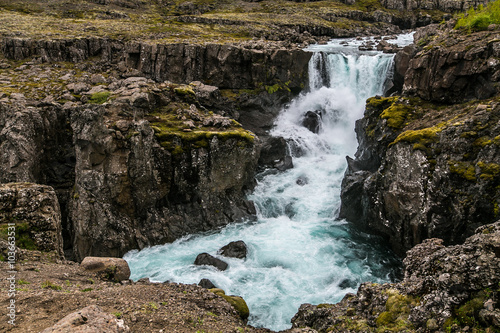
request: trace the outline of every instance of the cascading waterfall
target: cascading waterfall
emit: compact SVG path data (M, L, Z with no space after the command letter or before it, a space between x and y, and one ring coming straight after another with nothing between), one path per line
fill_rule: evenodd
M346 222L335 219L340 202L340 186L346 165L345 156L354 154L356 146L353 121L362 117L366 97L384 93L384 85L392 67L392 56L376 52L362 54L354 51L358 42L351 40L351 47L335 42L309 48L314 53L309 64L310 89L291 103L281 114L271 134L288 139L293 158L294 168L281 173L265 172L258 176L258 185L250 197L257 206L258 220L229 225L220 231L188 236L173 243L130 252L124 256L131 268L133 280L148 276L152 281L167 282L197 283L203 278L209 279L228 294L239 295L245 299L251 311L249 325L277 330L289 328L291 319L301 303L334 303L340 301L347 292L355 292L361 282L385 282L393 280L398 262L388 250L379 245L378 239L354 230ZM217 250L228 243L241 239L249 246L249 254L245 260L220 257L229 264L229 269L223 272L210 267L193 266L194 260L199 253L207 252L217 257ZM301 124L306 111L313 111L320 115L321 123L318 133L313 133Z

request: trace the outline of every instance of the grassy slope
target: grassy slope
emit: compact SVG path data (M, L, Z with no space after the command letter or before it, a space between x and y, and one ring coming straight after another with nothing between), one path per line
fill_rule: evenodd
M88 0L84 1L70 0L14 0L0 2L0 35L12 36L62 38L84 36L105 36L113 38L150 40L166 42L188 41L237 41L266 36L283 28L297 25L345 29L356 27L364 28L375 23L354 21L346 18L348 12L357 11L371 13L375 10L382 10L396 16L405 14L383 9L378 0L358 0L354 6L346 5L338 0L334 0L300 3L290 1L270 0L255 2L220 0L169 1L161 0ZM189 16L189 23L182 22ZM198 22L192 22L194 17L198 18Z

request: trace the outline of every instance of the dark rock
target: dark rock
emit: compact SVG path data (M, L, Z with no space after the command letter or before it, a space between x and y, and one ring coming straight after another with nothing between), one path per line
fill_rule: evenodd
M218 253L226 257L230 257L242 259L246 258L247 254L247 247L244 241L240 240L239 241L231 242L223 247L218 251Z
M294 166L293 165L289 155L286 140L281 137L266 136L262 138L262 144L260 152L259 162L259 166L266 168L275 168L282 171Z
M306 176L301 176L296 180L296 184L300 185L301 186L308 184L309 180L308 179Z
M214 257L207 253L200 253L196 258L194 264L197 265L204 265L213 266L222 271L226 270L228 268L228 264L223 261L219 259Z
M356 326L358 331L371 331L389 329L394 321L386 318L398 318L398 330L424 331L448 326L450 322L455 324L458 331L464 331L470 322L474 322L477 330L496 326L499 311L497 303L488 301L489 297L498 297L499 291L491 292L490 286L497 286L500 281L500 256L496 256L491 249L500 248L500 221L496 223L479 228L473 236L467 239L463 245L444 247L441 240L429 239L410 250L404 262L405 266L404 280L398 283L382 284L362 283L356 295L348 294L338 304L323 304L316 306L308 304L301 305L298 312L292 319L292 327L309 327L321 332L345 332ZM467 311L468 320L464 320L463 315ZM482 305L488 303L488 309ZM347 315L350 321L344 320Z
M198 284L198 285L202 287L202 288L209 289L217 288L209 279L203 278L203 280L202 278Z
M302 126L306 127L309 130L314 133L318 133L320 129L322 114L321 116L321 111L307 111L302 121Z

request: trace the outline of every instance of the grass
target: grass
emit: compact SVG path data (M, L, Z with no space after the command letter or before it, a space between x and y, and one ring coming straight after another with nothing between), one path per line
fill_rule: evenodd
M41 286L42 288L46 289L50 289L58 291L63 289L62 288L62 287L51 282L52 281L46 280L48 281L43 282Z
M465 13L460 14L457 22L454 29L461 29L465 30L469 32L474 31L482 31L487 30L490 24L500 24L500 0L496 0L491 2L485 7L481 5L476 10L472 7Z

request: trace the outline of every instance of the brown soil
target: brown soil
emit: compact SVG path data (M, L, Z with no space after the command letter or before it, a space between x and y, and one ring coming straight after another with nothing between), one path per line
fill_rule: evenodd
M229 303L211 292L196 285L187 285L172 283L129 282L122 284L98 280L95 274L83 271L77 263L58 260L52 255L35 251L23 251L16 265L16 326L12 326L4 314L0 323L0 332L38 332L53 325L62 318L71 313L90 305L97 305L104 311L124 320L131 332L206 332L236 332L272 332L266 329L257 329L246 325ZM8 297L8 281L2 277L0 284L0 307L3 314L10 301ZM9 263L0 261L0 269L3 277L9 270Z

